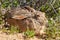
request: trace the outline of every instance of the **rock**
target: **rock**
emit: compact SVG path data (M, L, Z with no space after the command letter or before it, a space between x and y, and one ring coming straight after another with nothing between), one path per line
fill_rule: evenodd
M4 33L3 33L1 34L0 35L0 40L24 40L24 38L22 34L23 33L16 34L12 34L8 35Z
M41 40L36 37L34 37L32 38L27 38L24 40Z
M0 33L0 40L43 40L45 39L37 38L36 36L29 38L25 37L27 38L24 38L25 35L22 33L12 34L8 34L8 35L4 33Z

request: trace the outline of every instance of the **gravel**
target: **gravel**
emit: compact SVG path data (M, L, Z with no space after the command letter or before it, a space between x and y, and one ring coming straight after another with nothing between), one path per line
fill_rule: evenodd
M39 39L36 37L35 36L31 38L24 38L24 34L22 33L10 34L2 33L4 32L0 31L0 40L41 40L43 39Z

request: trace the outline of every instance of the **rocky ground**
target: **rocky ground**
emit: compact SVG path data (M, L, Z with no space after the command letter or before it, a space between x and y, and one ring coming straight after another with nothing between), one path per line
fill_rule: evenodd
M0 40L42 40L44 39L40 39L34 36L35 37L29 38L25 38L23 33L12 34L8 34L4 33L1 31L0 32Z

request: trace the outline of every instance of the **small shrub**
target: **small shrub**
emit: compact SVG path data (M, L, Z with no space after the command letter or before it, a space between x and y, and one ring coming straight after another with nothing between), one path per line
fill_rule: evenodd
M35 34L33 30L27 30L24 34L28 37L34 37Z
M18 33L19 31L17 27L13 26L11 26L10 31L10 33Z

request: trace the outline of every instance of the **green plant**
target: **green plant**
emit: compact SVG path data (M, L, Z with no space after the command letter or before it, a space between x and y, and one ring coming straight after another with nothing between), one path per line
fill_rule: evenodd
M10 31L10 33L14 34L12 33L18 33L19 31L19 29L15 26L11 26Z
M51 19L51 20L48 21L48 25L49 25L47 29L46 28L47 40L51 39L50 40L52 39L53 40L53 39L56 40L57 37L60 37L60 26L59 28L60 24L58 20L59 18L57 16L56 20Z
M6 0L1 2L3 4L1 5L3 9L4 8L5 8L13 6L13 7L17 7L19 3L18 4L18 0L12 0L14 1Z
M34 37L35 34L33 30L27 30L24 34L28 37Z

